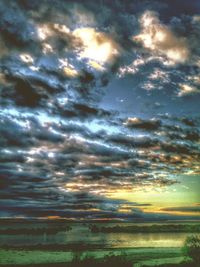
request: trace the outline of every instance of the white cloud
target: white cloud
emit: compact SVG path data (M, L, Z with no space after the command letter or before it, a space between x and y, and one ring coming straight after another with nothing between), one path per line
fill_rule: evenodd
M38 25L37 30L38 36L41 41L43 41L47 39L49 37L53 36L57 33L58 33L66 35L70 33L70 30L66 25L62 24L52 23L48 23L46 24L42 24Z
M179 97L185 96L193 94L200 93L200 92L196 87L186 84L180 84L180 86L178 94Z
M22 54L21 53L20 58L23 62L28 64L32 64L34 61L33 57L29 54Z
M63 73L67 76L72 78L78 76L78 72L73 65L69 63L67 58L63 59L59 59L59 64L60 62L59 68L62 69Z
M186 62L189 56L189 50L187 46L186 39L178 37L173 33L169 27L161 23L156 13L150 11L146 11L140 18L141 32L139 35L133 37L133 40L142 43L144 47L150 50L155 54L165 56L168 61L168 64L175 64L182 63Z

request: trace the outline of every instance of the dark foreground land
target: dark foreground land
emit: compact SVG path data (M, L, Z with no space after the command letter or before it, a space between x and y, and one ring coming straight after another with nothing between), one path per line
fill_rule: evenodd
M175 241L180 234L185 236L194 234L199 236L200 228L200 224L198 223L156 223L145 224L99 223L74 224L63 221L38 221L2 220L0 223L0 267L7 267L11 266L24 267L48 267L46 266L55 267L87 267L146 267L152 266L167 267L199 267L200 263L193 259L182 246L176 246L172 243L165 243L166 236L172 234ZM137 246L137 241L133 238L143 238L143 235L147 236L146 241L149 246L143 247ZM130 245L126 248L126 243L120 242L124 238L130 240ZM159 235L158 246L155 246L156 240L149 240Z
M51 251L44 251L40 250L36 251L26 250L0 250L1 264L0 266L12 267L17 266L19 267L24 266L33 266L37 267L42 266L64 266L73 267L78 266L83 267L87 266L96 267L94 266L101 267L99 266L105 267L109 266L118 267L127 267L132 266L136 267L147 266L161 266L166 263L170 266L169 264L176 264L173 266L181 266L182 262L187 262L186 266L190 266L190 258L184 255L184 254L180 248L148 248L130 249L129 249L87 250L79 252L75 251L66 251L61 252Z

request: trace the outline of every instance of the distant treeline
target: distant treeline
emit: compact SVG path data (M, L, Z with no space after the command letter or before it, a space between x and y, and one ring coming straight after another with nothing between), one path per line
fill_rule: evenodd
M105 249L105 245L103 244L88 244L88 243L83 241L83 242L67 244L61 244L57 243L51 244L40 243L34 244L18 244L14 243L11 245L4 244L0 244L0 249L9 250L16 250L39 251L51 251L70 252L68 251L78 252L97 249ZM54 265L51 266L54 267Z
M11 235L21 234L26 235L26 234L31 235L51 234L55 234L59 232L65 232L71 230L71 228L68 224L68 226L64 225L66 226L53 227L49 227L35 228L10 228L0 229L0 234Z
M178 233L176 232L189 233L199 233L200 231L200 224L167 224L163 225L159 224L155 224L153 225L140 225L142 226L137 225L125 226L127 225L121 226L123 225L109 226L101 226L91 225L90 228L91 232L95 233L99 232L110 233L163 233L168 232L172 233L173 232Z

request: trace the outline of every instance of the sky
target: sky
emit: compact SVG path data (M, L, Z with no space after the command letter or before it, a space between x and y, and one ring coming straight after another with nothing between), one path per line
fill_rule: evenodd
M79 221L114 220L133 222L131 221L200 220L200 106L200 2L196 0L126 0L95 0L76 1L54 0L0 0L0 204L0 218L63 218Z

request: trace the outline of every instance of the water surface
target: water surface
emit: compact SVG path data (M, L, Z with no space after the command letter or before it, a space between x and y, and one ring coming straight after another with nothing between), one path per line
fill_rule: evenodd
M30 234L22 234L24 233L10 235L6 234L2 234L0 237L0 245L36 245L41 244L48 245L53 244L80 245L91 246L115 248L123 248L130 247L128 248L151 247L182 247L186 238L190 234L186 233L91 233L88 224L72 224L71 230L63 231L59 232L55 234L40 234L36 235ZM38 223L37 225L33 224L26 227L30 228L34 228L41 227ZM19 229L25 227L22 225L15 226Z

